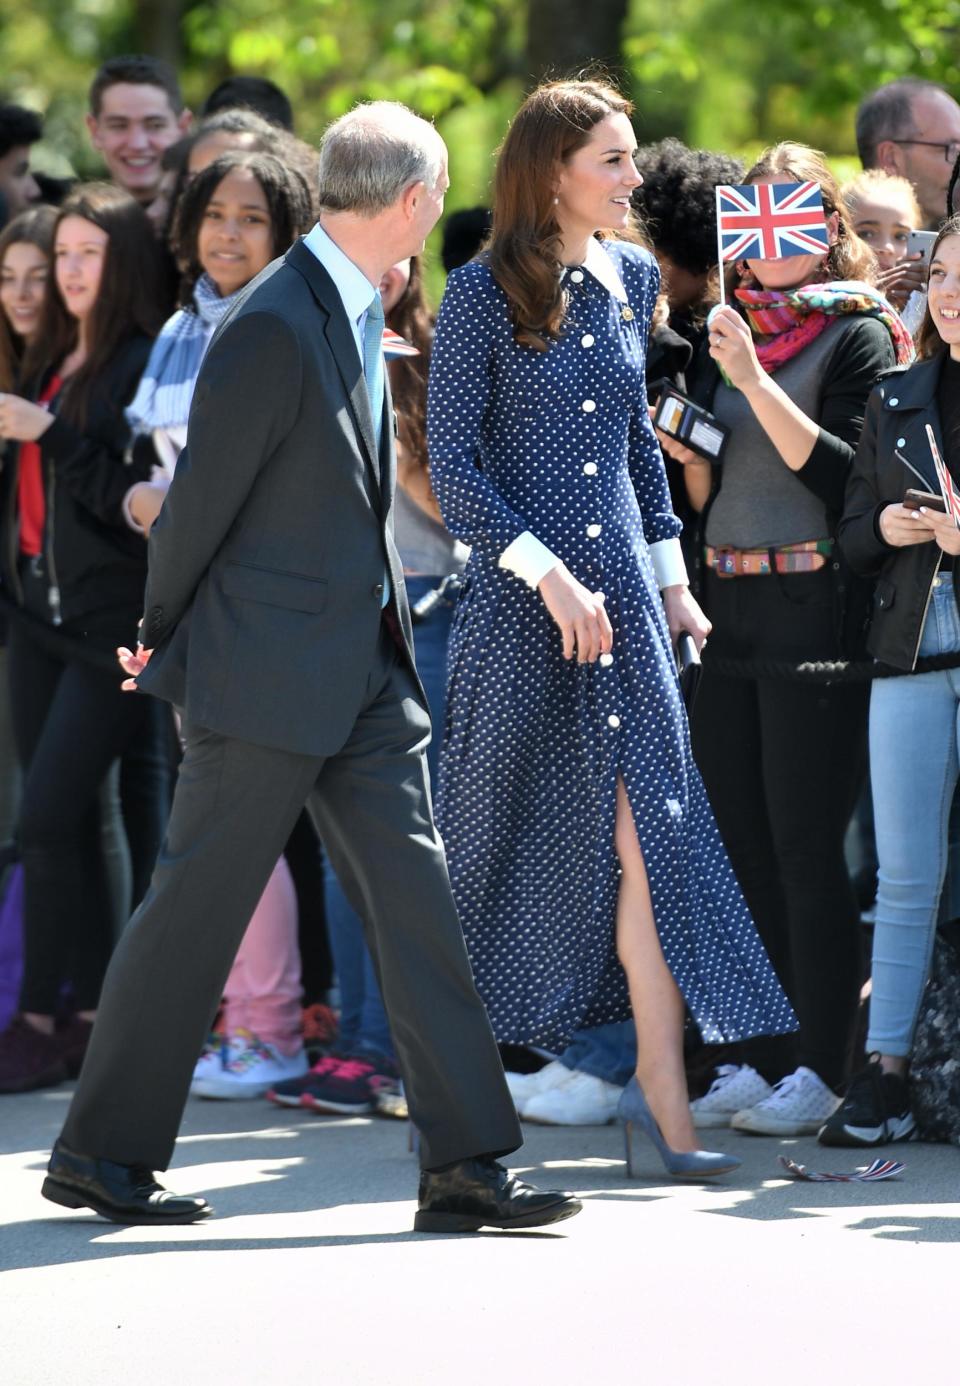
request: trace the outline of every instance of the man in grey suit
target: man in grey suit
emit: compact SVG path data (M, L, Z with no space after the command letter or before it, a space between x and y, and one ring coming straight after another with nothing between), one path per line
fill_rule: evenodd
M419 251L443 209L447 153L434 128L394 102L358 107L329 128L320 150L321 220L309 235L263 272L221 324L196 385L186 448L151 539L138 685L182 709L186 749L166 838L149 891L117 947L77 1092L42 1188L47 1199L125 1223L192 1222L212 1211L204 1199L180 1197L159 1186L153 1172L169 1164L193 1069L245 927L301 808L308 800L340 880L365 924L423 1153L417 1229L444 1232L540 1225L579 1211L576 1198L523 1185L495 1161L521 1144L518 1124L484 1008L473 984L430 803L424 755L431 724L413 658L410 619L391 525L395 472L393 416L383 370L379 281L389 265Z

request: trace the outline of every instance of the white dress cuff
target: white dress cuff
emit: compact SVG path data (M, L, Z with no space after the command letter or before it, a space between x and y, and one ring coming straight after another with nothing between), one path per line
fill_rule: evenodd
M554 554L530 532L526 531L508 545L499 558L498 565L512 572L532 588L536 588L543 577L560 563L560 559Z
M679 538L672 538L650 544L649 550L657 581L660 589L675 585L688 585L688 577Z

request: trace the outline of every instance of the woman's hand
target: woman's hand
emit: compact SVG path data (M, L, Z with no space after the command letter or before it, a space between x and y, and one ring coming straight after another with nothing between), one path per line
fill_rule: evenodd
M709 354L723 370L731 384L745 393L753 386L767 378L757 357L750 328L744 319L731 307L725 306L712 311L708 321Z
M136 653L125 647L119 647L116 652L121 667L129 676L121 685L123 691L139 691L135 679L145 668L151 656L151 652L138 643Z
M917 253L900 261L890 268L879 272L876 279L876 287L898 310L902 310L912 292L916 290L922 291L926 289L928 268L921 254Z
M30 442L38 440L50 427L54 416L45 408L14 394L1 394L0 399L0 437L21 442Z
M169 487L168 483L158 484L151 482L138 482L128 492L128 505L131 516L147 537L162 507Z
M694 468L703 468L705 476L709 474L710 465L709 461L658 428L654 429L662 450L674 460L685 467Z
M578 663L594 663L601 653L608 653L612 649L613 633L604 605L604 594L591 592L576 580L562 562L545 575L537 586L549 613L561 631L563 642L563 657L569 661L576 652Z
M886 506L880 514L879 527L883 539L893 547L903 547L929 542L935 537L929 520L933 512L912 510L899 503L893 503ZM948 521L953 526L953 520Z
M954 520L951 516L921 506L920 514L929 525L932 531L932 537L943 552L955 556L960 554L960 533Z
M713 626L692 595L688 585L670 585L663 589L661 594L668 626L673 644L676 646L681 633L685 631L692 635L698 652L702 649Z

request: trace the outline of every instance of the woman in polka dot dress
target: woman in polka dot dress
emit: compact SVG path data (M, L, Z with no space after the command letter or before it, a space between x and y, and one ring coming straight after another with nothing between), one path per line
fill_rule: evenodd
M561 82L542 86L525 101L499 154L491 250L451 275L439 316L431 374L428 429L433 484L448 528L473 547L451 636L449 694L436 810L476 978L499 1040L560 1048L574 1030L635 1016L638 1034L638 1079L665 1140L678 1151L695 1151L682 1058L684 1001L709 1042L790 1030L795 1022L758 939L724 853L690 749L670 637L687 628L701 644L709 626L689 594L661 456L646 411L644 353L660 275L651 254L609 234L630 224L630 194L639 184L629 102L598 82Z

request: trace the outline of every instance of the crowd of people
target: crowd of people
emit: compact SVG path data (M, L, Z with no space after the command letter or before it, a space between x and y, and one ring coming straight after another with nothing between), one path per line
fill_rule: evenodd
M435 324L417 251L389 267L379 285L398 448L394 525L419 672L435 731L425 753L469 959L523 1119L560 1125L621 1121L650 1135L671 1173L720 1174L737 1160L699 1149L698 1129L727 1126L757 1135L818 1134L824 1144L873 1145L918 1135L908 1065L936 940L960 913L945 882L960 833L950 814L958 778L958 525L942 511L929 433L960 487L960 105L940 86L906 78L867 95L856 118L862 172L842 186L821 153L795 140L770 147L751 165L671 139L637 148L629 102L601 81L548 84L525 101L500 151L491 207L451 214L442 228L447 289ZM0 817L8 935L0 1010L0 1093L19 1093L76 1078L91 1038L107 966L130 912L148 895L180 768L179 724L167 704L120 683L146 667L137 650L152 531L176 476L210 343L269 265L304 237L349 300L356 268L323 229L322 215L345 212L283 93L262 78L225 81L193 116L166 64L142 54L106 61L91 82L88 133L106 168L103 182L76 184L31 169L42 117L15 105L0 106L0 591ZM250 915L190 1085L196 1097L268 1100L319 1114L405 1114L404 1073L357 884L303 812ZM717 266L716 186L817 182L827 225L827 252ZM651 426L648 411L668 384L708 411L727 437L720 465ZM672 647L683 630L703 646L703 675L687 723ZM865 900L851 882L852 834L875 865ZM240 696L268 707L272 669L246 670ZM224 596L252 599L237 564ZM285 597L271 604L282 660Z

